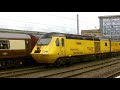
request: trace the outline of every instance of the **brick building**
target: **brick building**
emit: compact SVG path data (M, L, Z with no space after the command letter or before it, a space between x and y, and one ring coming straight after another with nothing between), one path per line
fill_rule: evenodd
M89 30L81 30L81 35L93 36L97 37L101 37L101 34L100 29L93 29Z

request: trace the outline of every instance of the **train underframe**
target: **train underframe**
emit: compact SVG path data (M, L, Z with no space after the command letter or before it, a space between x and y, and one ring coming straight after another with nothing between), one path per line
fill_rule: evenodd
M31 58L33 57L29 56L28 57L24 57L14 58L0 59L0 69L2 69L14 67L18 67L26 65L30 65L35 64L37 63Z
M107 58L110 58L120 56L120 52L113 52L109 53L102 53L96 54L84 55L76 56L66 57L62 57L58 58L54 64L50 64L47 66L56 66L57 67L68 64L68 65L71 64L77 63L85 61L96 60L103 60Z

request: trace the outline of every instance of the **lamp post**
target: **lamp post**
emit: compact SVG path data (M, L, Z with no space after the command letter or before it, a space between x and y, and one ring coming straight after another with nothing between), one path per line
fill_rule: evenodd
M77 13L77 33L79 36L79 15Z
M112 45L111 41L112 39L112 35L113 25L111 24L110 36L110 53L111 51L111 47Z

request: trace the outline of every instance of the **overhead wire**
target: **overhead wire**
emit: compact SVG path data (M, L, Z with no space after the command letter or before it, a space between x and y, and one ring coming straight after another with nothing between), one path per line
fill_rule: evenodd
M48 24L35 23L26 21L16 20L10 19L0 18L0 19L13 21L19 22L23 22L35 24L44 25L48 25L58 27L63 27L64 29L64 26L59 26ZM68 27L71 28L73 27ZM75 28L74 27L74 29L75 29Z
M53 26L58 27L66 28L66 26L55 26L57 25L44 24L31 22L20 20L8 19L4 18L0 18L0 19L12 21L19 22L29 23L33 24L35 24L39 25L37 24L42 25L46 25L48 28L48 25L51 25L49 27ZM68 18L66 17L54 15L51 16L56 16L56 17L68 19L74 21L72 20L76 21L78 20ZM93 25L96 27L100 25L98 25L92 24L87 22L81 21L79 19L79 23L80 22ZM77 28L68 27L68 28L75 29ZM50 14L46 13L49 15L52 15ZM26 18L28 17L23 17ZM25 27L24 26L24 28L25 28Z
M65 17L56 15L45 13L44 14L52 15L50 16L55 16L61 18L63 18L71 20L78 21L76 19L72 19ZM79 22L81 22L86 23L86 22L79 20ZM90 18L82 17L83 18L89 19ZM87 23L90 24L92 23ZM91 24L94 25L96 24ZM80 17L81 17L81 16L80 15Z
M53 14L43 13L48 15L55 16L55 17L59 17L59 18L65 18L65 19L73 20L73 21L78 21L76 19L71 19L71 18L63 17L63 16L53 15ZM83 23L91 24L91 25L99 26L95 24L90 23L79 20L79 22L82 22ZM41 24L41 23L33 23L33 22L27 22L27 23L32 23L32 24ZM90 18L82 17L83 18L89 19ZM42 24L42 25L49 25L49 24ZM26 21L20 21L20 22L26 22ZM28 17L23 17L23 18L28 18ZM56 25L52 25L52 26L56 26ZM57 26L57 27L61 27L61 26ZM11 20L9 19L9 20ZM64 24L64 25L66 25ZM16 21L16 20L15 20ZM63 26L62 27L63 27Z
M7 24L5 22L3 25L3 22L0 22L0 27L3 26L1 27L6 27L7 29L6 25L7 27L8 25L8 29L10 27L14 28L12 27L16 28L15 27L17 28L26 29L26 31L28 27L24 26L19 26ZM32 28L31 26L29 29ZM1 23L2 23L2 24L1 25ZM42 27L42 29L43 29L43 28Z
M34 28L34 27L26 27L26 26L21 27L21 26L11 25L10 24L7 24L5 23L3 24L3 22L0 22L0 27L3 27L8 29L12 29L13 27L14 29L16 28L21 30L39 30L39 29L43 31L45 31L45 30L52 30L54 28L55 29L55 27L48 27L48 28L44 28L44 27L41 28L41 27ZM74 28L72 28L73 30ZM1 24L2 23L2 24ZM3 26L2 26L3 25ZM10 27L11 27L11 28ZM37 29L38 28L38 29Z

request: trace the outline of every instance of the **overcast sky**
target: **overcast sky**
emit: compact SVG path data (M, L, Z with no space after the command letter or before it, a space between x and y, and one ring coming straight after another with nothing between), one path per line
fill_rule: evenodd
M42 32L58 32L67 33L76 34L77 32L77 13L79 16L79 31L81 34L81 30L95 29L99 29L99 20L98 16L115 15L120 15L120 12L0 12L0 28L16 29L21 30L37 31Z

